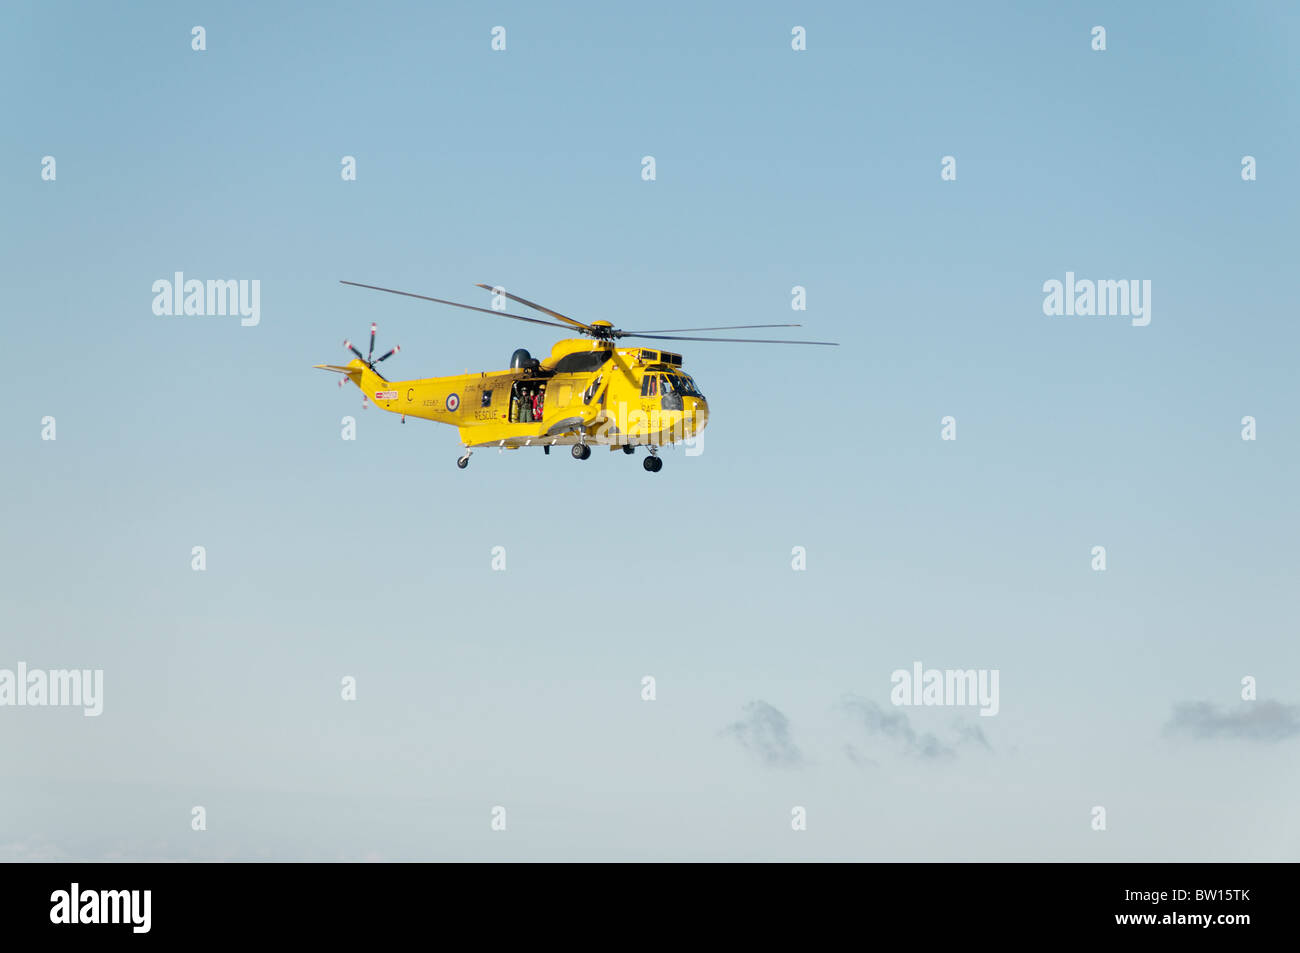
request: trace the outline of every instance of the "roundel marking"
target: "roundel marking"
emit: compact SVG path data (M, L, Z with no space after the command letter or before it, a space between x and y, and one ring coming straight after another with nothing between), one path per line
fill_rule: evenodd
M446 399L446 409L452 413L458 409L460 401L458 394L452 392Z

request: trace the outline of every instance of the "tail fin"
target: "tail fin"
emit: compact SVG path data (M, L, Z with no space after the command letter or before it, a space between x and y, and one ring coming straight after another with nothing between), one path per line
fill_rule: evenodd
M364 367L357 362L352 363L358 366L343 366L323 364L317 365L313 367L346 375L354 384L360 385Z

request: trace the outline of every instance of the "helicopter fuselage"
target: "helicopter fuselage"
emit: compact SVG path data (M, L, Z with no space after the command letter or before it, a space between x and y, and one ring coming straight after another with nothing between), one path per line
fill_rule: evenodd
M695 438L708 422L708 405L691 378L681 371L681 355L647 348L618 348L606 341L579 338L557 341L548 357L537 362L527 358L507 370L388 382L363 361L354 358L346 366L318 365L345 374L378 408L407 417L425 419L458 427L461 443L468 448L495 446L506 448L561 445L662 446Z

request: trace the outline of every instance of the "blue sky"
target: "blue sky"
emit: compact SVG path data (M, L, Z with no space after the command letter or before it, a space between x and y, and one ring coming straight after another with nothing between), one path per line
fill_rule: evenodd
M308 13L264 4L6 5L0 71L11 94L0 152L0 259L11 394L1 418L0 666L103 668L106 711L0 708L0 855L81 857L1294 859L1300 654L1295 637L1297 414L1295 305L1297 105L1294 65L1300 19L1287 3L1134 8L1126 4L735 5L337 5ZM342 278L484 305L488 281L577 317L631 328L803 321L797 336L842 342L838 350L683 343L686 364L712 408L702 455L670 451L659 475L618 454L479 453L461 473L455 431L374 411L311 365L345 359L340 343L377 321L390 377L420 377L503 367L516 347L547 353L549 330L340 286ZM947 738L977 725L987 741L930 759L846 714L846 696L889 707L890 673L914 663L1001 671L1001 712L903 709L913 731ZM261 280L261 319L154 316L151 284L174 274ZM1065 276L1152 281L1152 320L1044 316L1042 285ZM1247 674L1281 711L1281 737L1169 735L1177 704L1208 701L1230 718ZM208 831L190 831L191 806L208 808ZM790 830L791 806L808 808L808 831ZM507 831L489 830L492 806L508 808ZM790 311L792 286L807 287L807 312ZM339 700L342 676L357 678L358 701ZM190 571L192 546L207 547L208 570ZM340 440L342 416L358 418L357 441ZM1092 546L1107 547L1107 571L1090 570ZM790 50L792 26L807 28L808 50ZM942 156L956 156L957 181L940 180ZM1240 440L1242 416L1257 418L1258 440ZM342 156L357 157L357 181L340 179ZM640 700L642 676L657 678L657 701ZM1108 830L1089 827L1093 806L1107 807ZM506 26L507 50L489 49L493 26ZM506 547L507 571L490 570L492 547ZM1241 180L1242 156L1256 157L1258 180ZM793 546L807 548L807 571L791 571ZM957 441L939 439L945 415L957 418ZM641 180L642 156L656 157L657 180Z

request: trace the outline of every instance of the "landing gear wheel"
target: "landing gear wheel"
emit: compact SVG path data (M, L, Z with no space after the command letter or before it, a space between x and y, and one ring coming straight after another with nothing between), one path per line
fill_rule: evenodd
M575 444L572 448L571 453L574 458L580 460L585 460L589 458L591 454L590 447L584 444Z
M630 444L625 444L623 447L623 453L630 455L635 453L635 447Z
M457 459L456 464L459 469L463 469L467 468L469 461L469 456L465 455Z
M651 472L659 472L662 468L663 460L656 456L647 456L643 461L643 466L646 471Z

